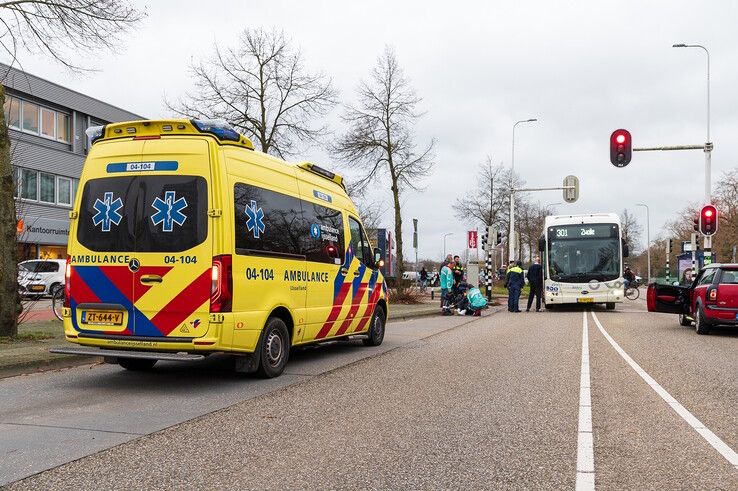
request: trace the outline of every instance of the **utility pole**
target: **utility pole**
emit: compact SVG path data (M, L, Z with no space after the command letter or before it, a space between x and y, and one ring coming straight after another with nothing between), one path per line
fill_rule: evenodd
M512 261L516 258L514 256L516 249L515 245L514 224L514 196L515 192L514 185L515 178L514 165L514 154L515 132L516 126L521 123L536 122L537 118L529 118L531 119L517 121L513 126L512 133L512 143L511 166L511 180L512 178L510 193L509 232L508 238L509 260Z
M651 282L651 252L650 247L651 249L650 234L650 211L648 205L644 204L636 204L636 206L641 206L646 208L647 216L647 257L648 279L648 284L652 283Z
M711 152L713 148L713 144L710 138L710 54L707 48L701 45L674 44L673 48L698 48L703 50L706 55L707 67L706 82L707 86L706 95L707 108L706 113L706 118L707 122L706 127L706 141L704 146L705 160L705 204L711 204ZM708 264L712 262L711 247L712 237L706 235L704 238L704 264Z

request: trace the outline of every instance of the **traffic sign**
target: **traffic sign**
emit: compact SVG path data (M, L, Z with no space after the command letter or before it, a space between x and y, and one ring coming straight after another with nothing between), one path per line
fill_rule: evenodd
M468 248L471 249L476 249L477 247L477 231L475 230L472 230L468 231Z

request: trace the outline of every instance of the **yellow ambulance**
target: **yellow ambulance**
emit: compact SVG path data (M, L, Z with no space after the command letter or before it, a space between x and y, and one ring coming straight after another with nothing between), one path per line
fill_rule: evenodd
M54 352L97 355L131 370L149 369L159 360L194 360L216 352L235 355L237 370L274 378L283 372L293 346L360 335L366 345L379 345L383 340L388 308L379 250L372 250L356 210L339 175L307 162L292 164L254 150L251 141L226 125L192 120L121 122L88 129L90 149L80 180L80 187L72 213L65 281L64 331L67 340L82 346L58 348Z

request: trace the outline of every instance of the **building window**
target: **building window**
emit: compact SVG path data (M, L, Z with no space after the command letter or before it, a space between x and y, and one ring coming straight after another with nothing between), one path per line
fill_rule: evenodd
M57 119L57 138L58 140L66 143L70 143L70 116L66 114L62 113L56 113Z
M15 98L6 96L4 107L6 122L9 127L17 129L20 129L20 101Z
M57 203L61 205L68 205L68 206L72 204L71 185L72 180L71 179L59 176L57 179Z
M76 193L78 188L79 180L77 179L73 179L71 185L71 202L74 203L76 197Z
M10 128L22 130L26 132L35 134L66 143L71 143L70 116L64 113L13 97L6 97L4 108L7 123Z
M56 139L56 131L55 127L56 123L56 113L53 111L42 107L40 111L41 115L41 135L52 139Z
M54 175L41 172L39 175L40 176L39 181L40 187L39 200L43 202L50 203L55 203L55 188L56 180Z
M22 112L23 130L26 131L38 134L39 130L39 106L35 104L31 103L27 101L23 101L22 106Z
M20 190L20 195L22 199L34 200L34 201L38 199L38 193L37 172L29 169L21 169Z

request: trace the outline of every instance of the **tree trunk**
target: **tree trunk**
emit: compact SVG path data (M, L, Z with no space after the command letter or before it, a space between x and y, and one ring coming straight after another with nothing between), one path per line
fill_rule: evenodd
M398 293L402 293L404 289L403 275L404 271L403 244L402 237L402 223L400 207L399 191L396 176L392 175L392 185L391 189L393 194L395 221L395 241L397 250L396 253L396 286Z
M20 305L18 292L17 277L16 214L13 173L10 152L10 143L4 111L0 111L0 238L4 251L0 256L0 336L17 336L17 321ZM5 98L4 87L0 84L0 106L4 106Z

